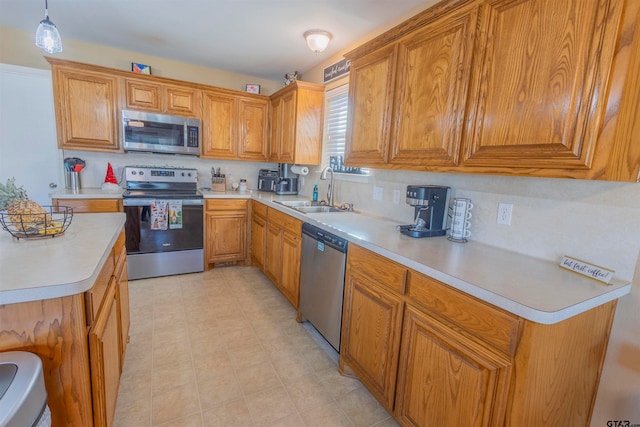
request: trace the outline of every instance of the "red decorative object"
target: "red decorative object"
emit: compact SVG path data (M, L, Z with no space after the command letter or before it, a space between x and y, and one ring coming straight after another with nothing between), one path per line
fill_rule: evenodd
M110 163L108 163L107 171L106 173L105 182L108 183L117 184L117 180L113 171L113 169Z

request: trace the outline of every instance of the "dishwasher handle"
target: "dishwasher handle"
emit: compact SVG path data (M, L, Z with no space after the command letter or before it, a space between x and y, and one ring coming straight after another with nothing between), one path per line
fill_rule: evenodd
M345 239L328 232L319 228L308 223L303 223L302 228L302 234L308 236L317 241L321 242L330 247L340 252L345 253L347 252L348 241Z

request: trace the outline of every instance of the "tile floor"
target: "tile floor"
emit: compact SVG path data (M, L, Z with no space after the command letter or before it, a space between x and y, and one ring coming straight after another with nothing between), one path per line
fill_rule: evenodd
M307 331L308 325L296 323L296 311L258 269L250 267L223 267L203 273L130 281L131 317L130 343L127 350L115 416L115 426L225 426L296 426L364 426L389 427L398 425L385 410L357 380L339 375L333 355Z

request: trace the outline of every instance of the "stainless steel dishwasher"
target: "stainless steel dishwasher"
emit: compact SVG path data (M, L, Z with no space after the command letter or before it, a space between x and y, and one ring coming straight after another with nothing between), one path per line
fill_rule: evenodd
M300 312L304 320L308 320L323 336L335 350L339 352L343 299L345 268L347 249L347 240L325 231L310 224L304 223L302 227L302 250L300 292Z

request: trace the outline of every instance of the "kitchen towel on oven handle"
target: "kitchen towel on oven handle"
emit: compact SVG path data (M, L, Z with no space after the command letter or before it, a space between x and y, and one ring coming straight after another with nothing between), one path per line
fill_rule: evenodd
M171 200L169 203L169 229L179 229L183 228L182 204L182 200Z
M168 230L168 202L165 200L155 200L151 203L150 210L151 211L150 218L150 230Z

